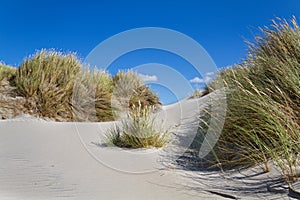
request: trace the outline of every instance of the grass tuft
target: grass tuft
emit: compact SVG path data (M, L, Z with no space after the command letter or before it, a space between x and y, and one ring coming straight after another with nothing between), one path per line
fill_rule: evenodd
M74 115L74 121L91 121L95 122L100 121L113 121L113 116L111 104L111 99L113 87L112 79L110 75L103 71L84 69L79 75L74 87L72 100L72 104Z
M195 90L194 93L189 96L188 99L195 99L200 98L208 94L209 94L209 90L208 87L205 87L202 91L198 89Z
M142 106L142 108L147 107L155 106L157 111L161 105L160 99L159 101L158 95L151 91L149 87L145 85L137 73L133 71L129 70L130 71L119 71L113 78L114 87L113 96L113 107L116 112L116 114L129 111L128 110Z
M17 70L16 68L8 66L2 63L0 63L0 81L6 80L7 81L11 80L14 77Z
M32 56L24 60L17 72L14 81L18 94L26 98L26 102L25 107L27 108L29 113L42 117L65 120L71 120L72 116L71 99L74 83L81 69L81 64L74 54L63 54L59 52L42 50Z
M108 144L115 145L119 147L130 148L141 148L158 147L156 148L163 147L168 141L168 131L164 130L163 128L159 126L154 117L151 113L153 112L153 107L143 107L140 103L139 106L134 108L128 113L127 118L123 119L119 125L117 125L109 130L106 135L106 139Z

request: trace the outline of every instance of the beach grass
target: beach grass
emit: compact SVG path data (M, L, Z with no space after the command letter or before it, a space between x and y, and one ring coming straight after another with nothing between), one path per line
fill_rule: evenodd
M190 99L195 99L200 98L208 94L209 94L210 91L209 90L207 86L203 88L203 90L196 89L193 93L194 94L192 94L187 98Z
M116 125L107 131L106 136L106 142L107 144L125 148L149 148L154 147L159 148L164 146L168 141L168 130L165 130L156 120L154 115L152 115L154 108L147 106L142 106L140 103L139 106L132 108L127 115L127 117L122 120L120 124L116 124Z
M107 72L94 69L85 68L78 76L73 91L72 101L73 115L75 121L90 121L94 122L103 121L110 121L114 120L111 103L111 99L112 93L114 87L113 85L112 78Z
M18 95L25 97L27 99L25 106L29 112L29 114L33 114L39 117L44 117L54 119L71 121L72 117L71 99L74 83L81 69L81 64L77 59L75 54L64 54L54 51L41 50L32 56L24 60L18 70L14 82Z
M227 113L223 130L219 140L213 150L214 158L210 160L212 165L228 168L261 165L267 173L270 169L269 164L273 162L277 167L287 182L297 179L298 175L296 168L299 166L300 137L300 30L294 18L289 22L285 20L278 19L272 23L270 28L266 27L262 29L263 36L257 37L255 44L250 44L249 53L247 59L240 64L225 69L218 73L217 77L209 84L210 89L214 91L218 82L222 81L226 88L227 104Z
M51 119L57 121L111 121L116 119L113 113L112 99L116 99L122 102L123 98L122 93L131 94L127 97L131 102L126 106L131 108L139 102L144 106L161 105L158 96L147 86L143 83L138 74L132 71L120 72L113 76L104 71L100 71L95 68L91 69L88 65L82 63L75 53L64 53L53 50L46 50L44 49L23 60L19 68L13 68L0 63L0 82L6 81L5 84L9 84L10 88L14 88L14 92L13 96L19 96L25 99L22 112L38 117ZM117 98L113 94L119 91ZM121 85L123 87L117 88Z
M158 108L162 105L157 94L151 91L149 87L145 85L137 73L131 70L126 71L119 71L113 78L114 87L113 98L115 107L113 108L118 112L128 109L136 108L140 106L144 107L155 106Z
M14 76L15 76L15 74L17 70L16 68L6 65L2 63L0 63L0 81L3 81L4 79L8 81Z

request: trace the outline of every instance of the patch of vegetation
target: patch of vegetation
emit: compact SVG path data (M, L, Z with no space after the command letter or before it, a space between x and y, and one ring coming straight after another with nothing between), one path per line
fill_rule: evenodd
M204 96L208 94L209 94L209 90L208 87L205 87L202 91L198 89L195 90L193 94L188 97L188 99L196 99Z
M141 104L142 108L152 106L160 107L161 103L158 97L159 96L152 91L151 91L149 87L145 85L137 73L133 71L130 70L126 72L124 71L120 71L113 77L114 87L115 85L114 95L115 105L120 108L116 108L118 111L121 110L129 108L135 108L140 106Z
M14 77L17 69L13 67L8 66L2 63L0 63L0 81L4 80L4 79L8 81Z
M74 54L63 54L58 52L43 50L23 61L16 74L14 81L18 94L26 98L27 101L25 106L31 114L37 115L37 116L70 121L72 118L72 113L71 100L74 83L81 69L81 64Z
M112 79L110 75L103 71L99 71L95 69L93 70L84 69L78 76L73 90L72 103L73 110L74 114L74 121L95 121L93 122L101 121L110 121L114 120L112 111L111 100L112 92L114 87L113 84Z
M153 112L153 108L147 106L143 107L140 103L138 107L134 106L128 114L126 118L121 121L121 124L116 125L108 131L106 135L106 139L108 144L115 145L119 147L130 148L141 148L158 147L156 148L163 147L168 141L168 131L163 129L156 121L154 116L150 114Z
M201 96L201 91L198 89L196 89L193 94L188 97L188 99L194 99L202 97Z
M217 165L223 168L230 168L240 166L250 166L264 163L265 172L270 170L269 161L274 161L289 184L293 180L298 176L296 169L299 165L300 139L300 47L300 30L294 18L290 23L285 20L278 19L279 23L274 21L271 28L262 29L264 37L257 37L257 42L250 45L250 50L247 58L243 63L221 71L210 85L210 89L215 90L215 86L221 80L226 87L227 103L227 113L225 123L222 134L218 142L213 151L214 159L210 160L212 165Z
M15 88L11 86L11 82L14 78L17 70L17 68L11 67L4 64L0 63L0 113L0 119L5 119L14 117L20 114L21 114L24 109L23 105L24 103L22 98L15 98L16 96L16 92Z
M35 116L53 119L57 121L110 121L114 120L112 101L113 93L117 94L116 100L122 104L126 103L126 97L128 100L127 107L132 107L139 102L144 106L161 105L157 95L152 92L141 80L137 74L131 71L125 72L119 72L114 78L106 72L93 69L83 65L74 53L68 53L66 54L52 50L42 50L24 60L19 68L13 68L0 63L0 86L4 85L8 88L14 88L14 96L20 96L24 98L24 112ZM3 89L0 92L4 94Z

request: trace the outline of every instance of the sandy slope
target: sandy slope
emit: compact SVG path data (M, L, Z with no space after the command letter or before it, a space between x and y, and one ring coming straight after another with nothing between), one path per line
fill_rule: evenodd
M197 117L207 98L203 98L199 100L185 100L179 103L164 107L158 117L166 127L170 128L173 134L182 139L160 150L156 149L140 150L126 150L113 147L103 147L103 134L114 123L60 123L35 120L27 116L13 120L0 121L0 200L39 199L119 199L125 200L146 199L170 199L174 200L191 199L224 199L220 195L209 193L212 191L255 199L258 197L254 191L247 193L241 193L242 182L231 182L222 175L216 172L212 173L179 169L168 161L175 159L184 152L186 146L191 143L197 123ZM275 197L283 198L287 194L273 195L265 192L264 198ZM237 187L237 191L229 190ZM233 184L228 190L228 184ZM249 183L256 183L252 179Z
M144 150L123 150L118 148L104 147L102 137L107 128L111 127L113 123L65 123L47 122L24 116L13 120L1 121L0 126L0 199L124 199L209 199L215 199L216 196L199 192L185 190L182 177L171 169L167 169L161 158L165 151L156 149ZM184 101L184 107L189 109L183 111L182 116L180 110L180 103L165 108L160 115L160 119L164 119L165 126L172 127L174 123L178 126L172 131L180 129L179 123L193 112L192 118L198 115L197 110L185 104L193 105Z

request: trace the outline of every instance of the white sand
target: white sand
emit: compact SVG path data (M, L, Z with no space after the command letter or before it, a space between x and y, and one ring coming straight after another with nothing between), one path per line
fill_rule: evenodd
M172 132L177 135L190 136L161 150L156 149L140 150L126 150L113 147L103 147L103 135L107 129L112 126L114 122L104 123L68 123L48 122L27 116L11 120L0 121L0 200L39 199L72 199L135 200L160 199L164 200L203 199L225 199L219 195L208 192L214 191L239 197L257 199L260 194L265 200L272 197L281 199L286 197L286 194L271 194L266 191L267 187L262 186L262 192L257 194L257 190L252 190L248 183L255 184L255 180L243 181L231 180L241 174L239 173L230 174L226 180L222 174L215 172L211 173L200 171L181 170L167 161L174 160L179 155L183 153L184 147L192 141L197 117L206 100L203 98L199 100L191 100L164 107L158 118L164 119L164 125L171 128ZM260 170L244 172L248 175L255 174ZM267 175L259 175L257 181L261 181Z

